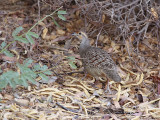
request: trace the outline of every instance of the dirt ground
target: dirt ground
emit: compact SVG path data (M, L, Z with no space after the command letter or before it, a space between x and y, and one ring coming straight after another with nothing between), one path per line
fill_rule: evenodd
M85 1L85 2L73 0L54 1L46 0L1 0L0 3L0 65L0 81L3 81L2 76L10 70L14 71L16 73L21 74L21 69L17 67L17 64L25 64L25 60L32 59L32 63L27 66L31 70L33 65L45 66L51 73L46 76L40 75L35 78L33 82L36 81L35 85L29 79L26 84L28 86L16 85L16 88L12 88L9 84L0 91L0 119L7 120L110 120L156 120L160 119L160 49L160 38L157 37L160 29L157 27L158 31L153 32L154 25L150 24L145 34L145 37L137 42L136 37L140 30L132 34L127 33L129 38L124 40L117 27L118 23L115 22L108 16L104 12L101 16L91 17L96 10L86 8L95 3L95 8L99 5L103 6L105 1ZM113 81L109 81L111 93L106 93L104 87L106 83L98 82L94 88L93 83L95 83L95 78L87 74L86 77L83 71L83 67L78 50L80 41L71 35L74 32L78 32L79 31L85 31L90 39L92 46L96 46L104 50L110 54L117 66L118 72L122 79L122 83L117 83ZM29 43L24 43L15 39L13 35L13 31L20 26L24 29L16 35L19 36L26 34L28 30L32 31L34 35L38 35L39 37L34 37L30 39ZM150 13L153 13L149 20L156 23L160 26L159 18L159 14L152 6ZM1 47L4 41L6 44L5 49ZM133 26L129 29L134 30L135 26ZM62 11L60 16L57 11ZM6 78L11 76L7 74ZM157 4L158 11L160 8ZM87 9L91 12L87 13ZM100 17L100 22L97 22ZM46 79L47 76L47 81L42 79ZM137 27L142 28L142 26Z

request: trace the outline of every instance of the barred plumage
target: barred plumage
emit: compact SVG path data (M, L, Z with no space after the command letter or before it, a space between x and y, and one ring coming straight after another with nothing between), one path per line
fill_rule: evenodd
M110 56L107 52L99 48L90 46L90 42L87 36L84 32L79 32L77 35L76 33L74 34L79 40L80 38L81 42L79 50L80 55L82 59L82 61L85 71L97 79L99 79L99 77L106 77L110 79L115 81L116 82L120 82L121 80L120 76L118 74L115 63L114 62Z

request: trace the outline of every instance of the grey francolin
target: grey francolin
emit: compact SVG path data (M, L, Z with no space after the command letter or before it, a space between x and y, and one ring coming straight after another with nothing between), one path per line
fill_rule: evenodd
M82 32L78 32L80 33L74 33L73 35L77 37L81 42L79 50L80 56L82 58L82 62L84 67L84 69L86 72L94 77L95 77L96 80L100 80L100 78L104 78L104 77L112 80L116 82L121 82L121 78L118 73L117 70L116 66L114 62L110 56L107 52L99 48L91 46L90 43L90 41L87 36L86 33ZM106 80L107 82L107 79Z

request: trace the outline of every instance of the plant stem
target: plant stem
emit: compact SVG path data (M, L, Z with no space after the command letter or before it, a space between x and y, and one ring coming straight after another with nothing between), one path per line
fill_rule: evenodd
M38 25L40 21L41 23L43 21L48 17L50 17L63 7L63 6L60 7L53 12L51 14L47 15L43 18L37 22L25 33L19 36L22 36L26 34L31 31L34 27ZM4 50L8 48L11 44L15 42L17 40L12 40L14 41L9 42L9 44L0 51L0 54L4 52Z
M62 5L61 7L57 9L53 12L51 14L47 15L36 23L27 31L27 33L31 31L38 23L39 25L39 22L41 22L47 18L48 17L50 17L63 7Z

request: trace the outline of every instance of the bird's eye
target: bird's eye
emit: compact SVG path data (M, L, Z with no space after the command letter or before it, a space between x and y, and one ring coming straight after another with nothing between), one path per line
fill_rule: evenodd
M77 33L80 35L81 35L81 32Z

